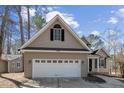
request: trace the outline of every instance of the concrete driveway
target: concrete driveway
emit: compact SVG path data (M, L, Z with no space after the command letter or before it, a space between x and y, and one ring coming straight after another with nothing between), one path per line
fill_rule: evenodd
M109 77L100 75L96 75L94 78L94 76L89 78L43 78L39 80L36 80L28 79L24 77L24 73L3 73L5 74L0 74L0 87L9 88L7 87L11 88L9 87L14 88L12 87L22 88L124 88L124 79L121 79L117 80L117 79L113 77Z
M28 85L27 84L31 86L31 85L35 87L48 88L124 88L124 83L120 82L120 81L115 79L114 77L110 77L99 75L96 76L106 81L104 82L106 83L102 83L94 82L86 81L85 79L79 78L43 78L39 80L33 80L24 84Z

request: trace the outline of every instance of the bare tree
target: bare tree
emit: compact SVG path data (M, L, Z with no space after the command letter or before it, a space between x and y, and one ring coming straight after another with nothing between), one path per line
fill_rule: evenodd
M28 30L27 28L28 34L28 39L30 39L30 9L29 11L30 7L31 6L27 6L27 10L28 22Z
M21 45L23 45L25 41L24 42L24 37L23 26L23 22L21 12L22 8L21 10L21 6L16 6L16 10L19 18L19 27L21 39Z
M0 33L0 58L2 54L3 39L4 37L5 29L6 25L8 16L9 6L5 6L5 8L2 19Z

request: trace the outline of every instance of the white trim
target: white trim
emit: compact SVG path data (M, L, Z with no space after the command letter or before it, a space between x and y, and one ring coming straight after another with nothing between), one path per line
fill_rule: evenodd
M97 72L99 72L99 59L97 57Z
M99 58L99 56L88 56L88 58L95 58L93 59L98 58Z
M60 36L59 34L60 38L59 36L60 40L56 40L57 41L61 41L62 40L61 35L62 29L58 28L53 28L53 39L54 41L56 37L55 38L56 30L59 30L60 32Z
M46 26L45 26L39 31L29 40L23 45L22 45L20 49L21 49L27 46L32 42L41 34L54 22L55 22L56 19L59 19L67 28L70 33L72 33L73 36L79 41L82 46L85 46L90 52L90 48L78 37L76 33L74 33L70 27L71 26L67 26L69 25L58 15L55 16L55 17L46 24Z
M62 22L66 27L66 28L70 29L68 31L79 41L81 45L86 47L90 52L92 50L86 45L84 41L80 39L78 35L74 32L70 26L58 15L57 14L58 18L60 18L60 22L61 20Z
M21 63L19 62L17 62L16 65L18 69L21 68ZM18 66L18 64L19 64L19 65Z
M24 49L20 51L24 53L25 52L50 52L54 53L52 52L63 53L92 53L88 51L63 51L51 50L29 50L25 49L27 50Z
M34 71L34 67L33 67L35 63L35 60L41 60L39 61L44 60L45 60L45 61L45 65L46 63L48 64L79 64L80 66L80 78L82 74L81 69L81 59L52 59L42 58L35 58L33 59L32 60L32 78L34 78L34 74L33 76ZM48 60L51 60L51 63L47 63L47 59ZM54 63L53 62L53 60L56 60L57 62L57 63ZM58 62L60 60L62 60L62 63L59 63ZM68 63L63 62L66 60L68 61L68 62ZM70 60L74 62L72 63L69 62L70 61ZM38 63L39 64L44 64L44 63L40 63L42 62ZM75 61L78 61L78 63L75 63Z
M88 74L89 72L89 58L87 59L88 61Z
M101 50L102 50L108 55L106 56L110 56L106 50L105 48L100 48L102 49L97 49L99 50L95 53L97 53Z
M8 63L8 72L10 72L10 61L6 62Z
M34 62L36 61L34 60L41 60L39 61L44 60L45 60L45 63L47 63L47 60L52 60L50 61L56 60L58 64L58 61L61 60L62 60L63 64L65 60L69 61L68 62L68 64L70 60L74 62L72 63L75 63L76 65L75 61L78 61L78 64L80 62L81 64L81 59L51 59L43 58L35 58L31 60ZM52 63L52 62L51 61L51 63Z
M99 72L99 57L88 57L88 74L90 72L89 69L89 59L97 59L97 72ZM93 62L92 63L93 65ZM93 67L92 66L92 68L93 68ZM92 71L91 70L91 72L92 72Z
M106 53L109 57L110 55L105 48L102 48Z

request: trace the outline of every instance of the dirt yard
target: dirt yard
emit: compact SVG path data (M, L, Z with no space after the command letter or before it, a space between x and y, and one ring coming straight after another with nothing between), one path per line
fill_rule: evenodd
M11 88L18 87L25 82L29 81L29 79L25 78L24 79L24 74L22 73L3 73L5 74L0 74L0 88Z
M25 78L23 73L5 73L0 75L0 88L60 88L58 87L63 88L124 88L124 79L114 78L116 77L111 77L100 75L96 75L92 77L80 78L43 78L38 80L34 80Z

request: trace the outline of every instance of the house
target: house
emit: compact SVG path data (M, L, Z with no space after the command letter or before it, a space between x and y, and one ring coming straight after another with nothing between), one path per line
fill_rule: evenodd
M1 60L2 59L0 62L0 73L9 72L9 73L22 72L23 70L23 64L21 55L8 55L2 54Z
M66 22L58 15L57 15L51 20L38 32L28 41L20 48L20 50L23 56L24 66L24 73L25 77L30 78L52 77L86 77L90 70L89 63L90 58L92 59L91 55L92 51L91 50L85 42L79 38L77 34L73 32L70 26L68 26ZM97 64L97 68L98 69L100 70L97 71L101 71L99 67ZM97 63L98 65L99 63L99 59L97 59ZM100 57L95 57L98 58Z

